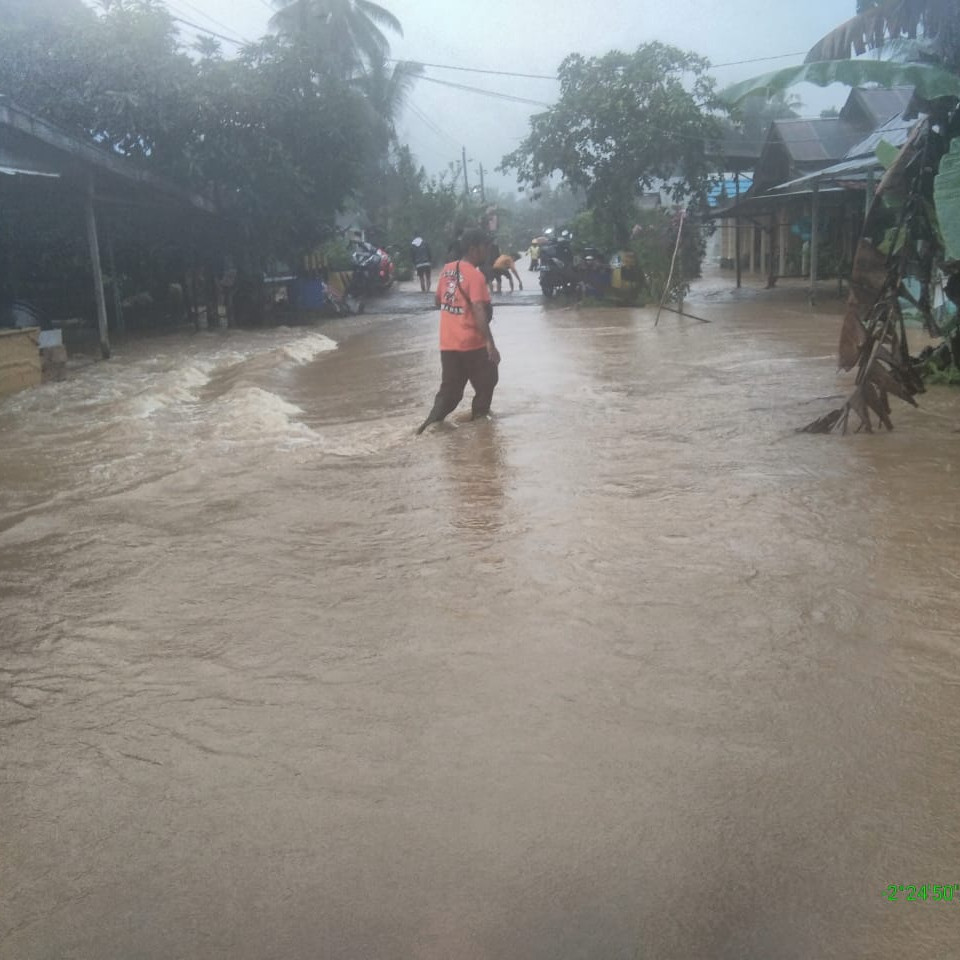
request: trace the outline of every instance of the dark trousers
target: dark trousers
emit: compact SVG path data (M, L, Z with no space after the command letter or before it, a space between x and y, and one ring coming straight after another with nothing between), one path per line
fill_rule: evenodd
M455 409L462 400L466 383L470 382L475 394L472 403L473 417L483 416L489 411L494 390L498 382L498 367L489 358L486 348L469 351L441 351L442 381L427 422L439 422Z

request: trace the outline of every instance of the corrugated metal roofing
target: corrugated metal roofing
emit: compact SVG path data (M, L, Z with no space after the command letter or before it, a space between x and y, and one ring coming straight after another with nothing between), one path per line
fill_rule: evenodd
M862 180L866 178L866 173L871 170L882 171L882 167L876 157L864 156L858 158L845 160L818 171L772 187L767 192L771 194L792 191L802 185L811 185L815 182L831 181L843 179Z
M886 123L892 118L901 116L908 108L913 97L913 86L901 86L887 89L881 88L867 88L859 87L852 90L840 114L842 120L851 120L858 107L866 116L870 126L875 127Z
M849 149L846 154L847 159L867 155L874 155L877 147L882 139L894 146L899 147L905 144L918 119L906 120L899 114L879 127Z
M771 137L776 136L784 146L794 163L827 163L841 159L852 144L862 137L862 133L838 118L829 119L793 120L777 120L772 123Z

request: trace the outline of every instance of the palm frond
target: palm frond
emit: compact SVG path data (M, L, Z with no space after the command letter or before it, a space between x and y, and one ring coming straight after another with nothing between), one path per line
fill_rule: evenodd
M403 33L402 25L398 18L383 7L371 0L353 0L356 9L363 15L378 26L385 27L402 37Z

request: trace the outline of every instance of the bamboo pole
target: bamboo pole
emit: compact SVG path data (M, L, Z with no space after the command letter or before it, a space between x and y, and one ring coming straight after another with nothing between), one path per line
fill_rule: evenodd
M655 326L657 326L670 286L677 257L686 211L681 210L676 240L668 275L663 291L655 320Z
M109 359L111 354L100 255L94 204L94 190L93 173L88 175L85 208L88 241L94 284L94 289L97 311L99 336L102 359Z

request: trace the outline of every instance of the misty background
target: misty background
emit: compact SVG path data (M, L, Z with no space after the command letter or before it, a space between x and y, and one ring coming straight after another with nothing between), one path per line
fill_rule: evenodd
M429 64L408 98L398 124L398 133L431 175L449 172L452 163L459 172L462 150L466 147L470 185L476 185L481 164L487 185L503 190L515 189L515 177L494 172L504 155L515 149L528 131L529 117L552 104L558 95L557 68L567 54L601 55L613 49L632 51L645 42L661 40L710 59L719 87L802 61L807 50L823 35L856 10L852 0L848 8L831 0L811 0L807 3L773 5L755 0L733 0L724 4L710 0L676 0L668 4L646 0L610 0L593 6L578 0L555 0L551 4L495 2L454 7L436 0L384 0L381 4L403 24L403 37L387 32L392 58ZM185 41L205 32L220 33L225 57L233 55L242 41L253 41L269 31L268 21L276 9L268 0L164 0L179 23ZM821 89L805 83L794 88L802 102L801 115L816 116L824 108L841 105L847 93L842 87Z

